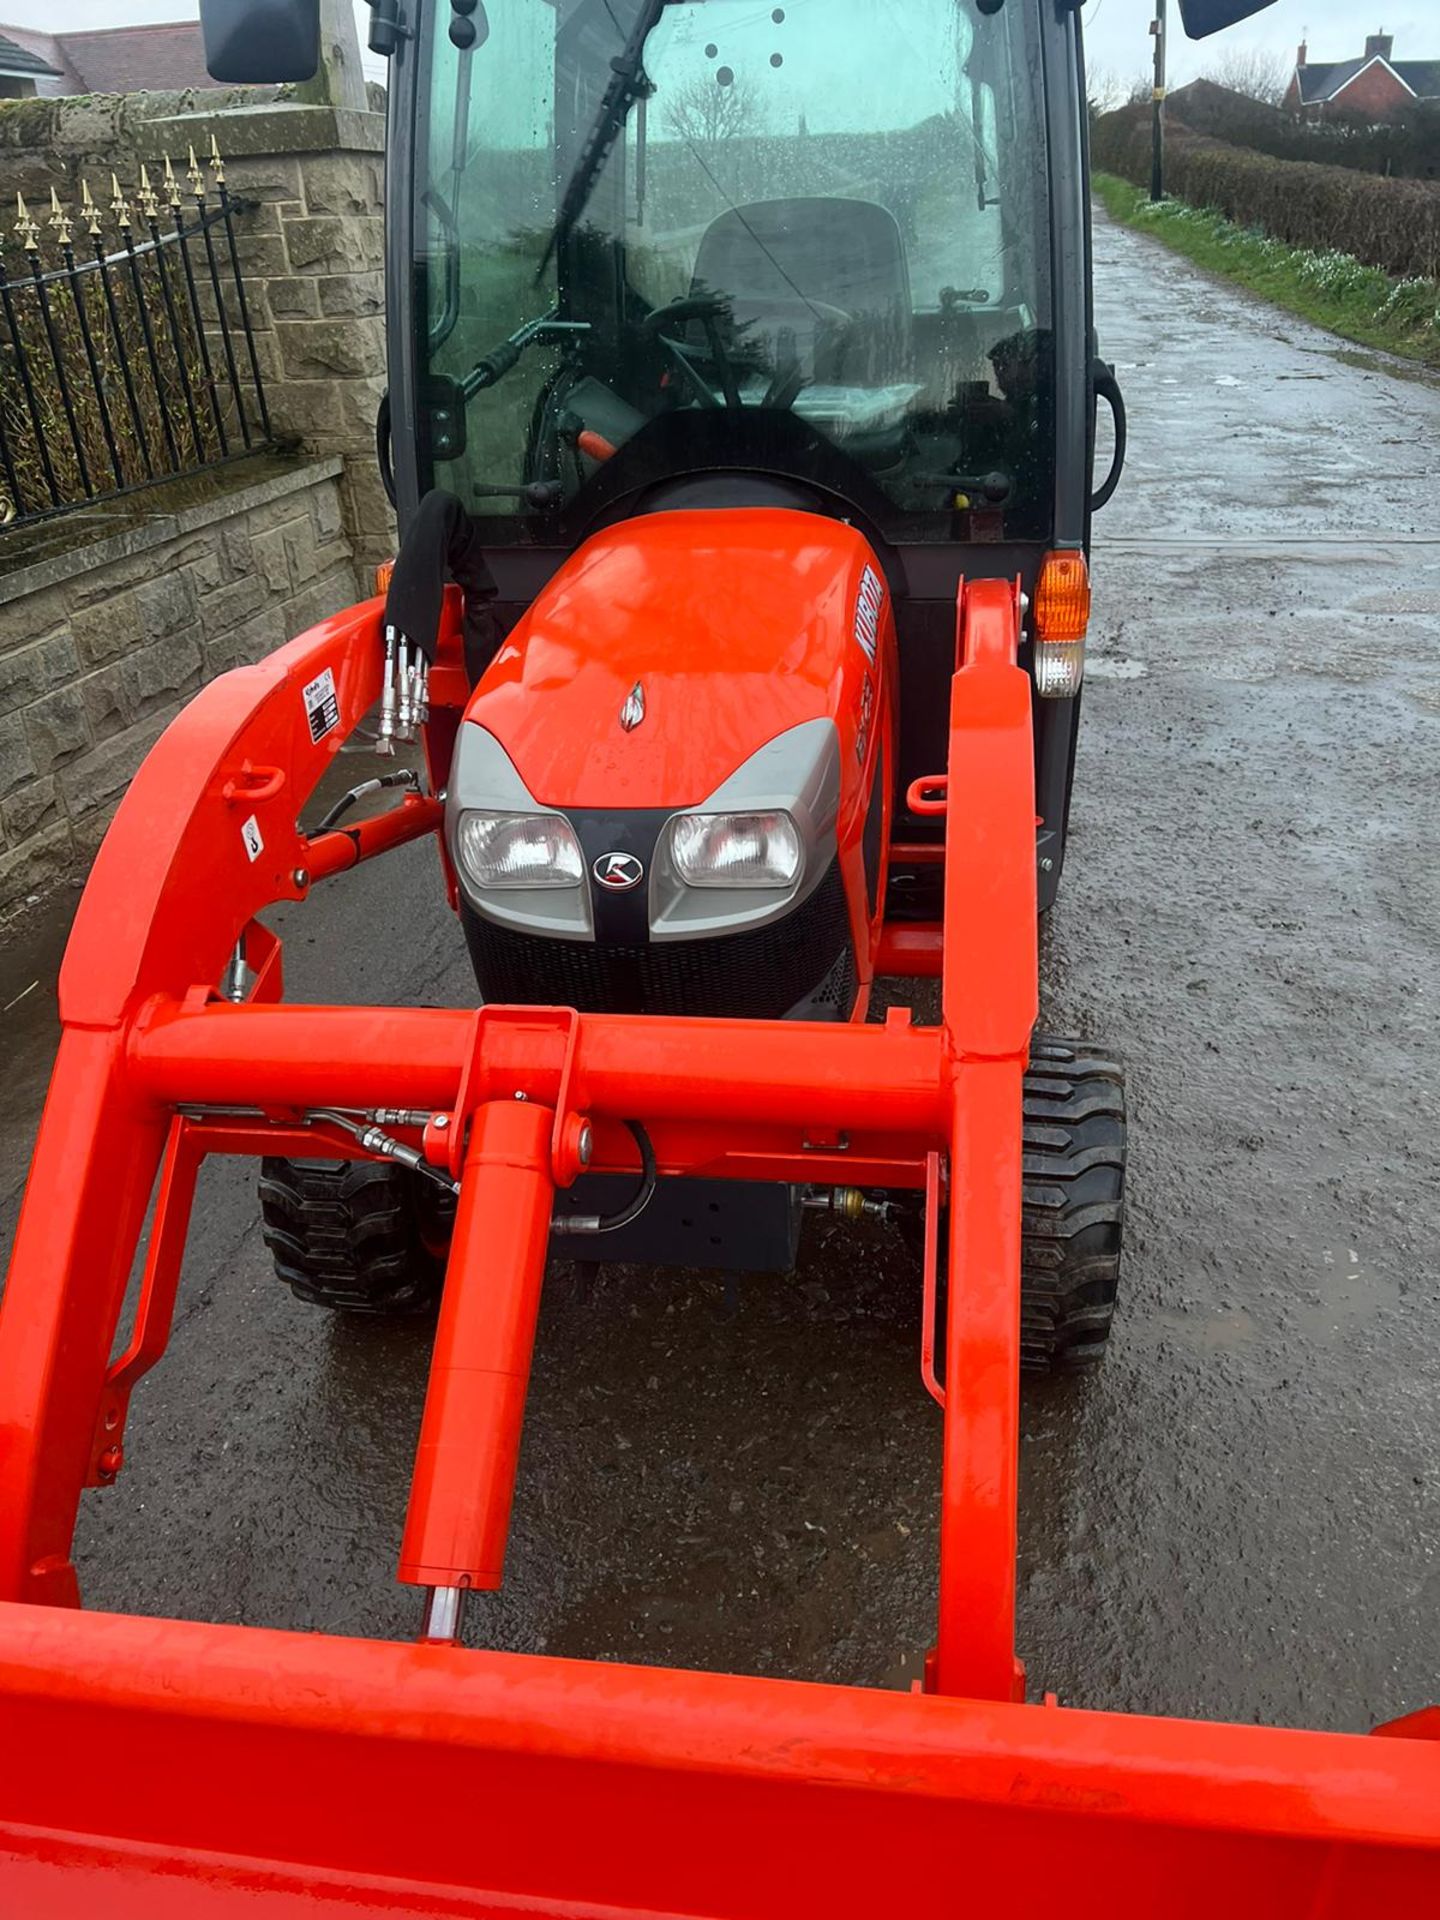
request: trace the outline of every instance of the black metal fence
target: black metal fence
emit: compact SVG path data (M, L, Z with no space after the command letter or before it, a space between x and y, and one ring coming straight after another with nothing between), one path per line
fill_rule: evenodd
M113 174L108 207L101 208L83 181L79 209L72 214L54 193L42 228L21 197L11 233L0 232L0 526L29 522L209 467L272 444L272 432L235 232L236 203L226 189L223 160L212 142L208 179L192 148L183 185L167 157L158 187L141 166L138 190L129 198Z

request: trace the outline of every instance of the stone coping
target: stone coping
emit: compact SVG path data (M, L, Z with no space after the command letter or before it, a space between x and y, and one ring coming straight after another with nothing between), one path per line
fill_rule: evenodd
M383 152L385 119L382 113L295 103L266 103L236 107L217 106L208 110L197 103L195 110L149 121L136 131L139 143L158 155L171 148L183 152L189 143L203 151L213 130L226 161L255 156L341 151Z
M338 455L289 459L274 455L258 454L202 474L187 476L119 499L76 510L32 528L0 532L0 606L184 536L339 475L344 463ZM26 542L9 567L9 541Z

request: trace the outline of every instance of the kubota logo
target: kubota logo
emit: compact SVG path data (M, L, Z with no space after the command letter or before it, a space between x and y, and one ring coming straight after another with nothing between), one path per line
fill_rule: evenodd
M640 883L644 875L644 868L641 861L629 853L614 851L602 855L594 862L592 870L597 883L608 890L619 891L632 889Z

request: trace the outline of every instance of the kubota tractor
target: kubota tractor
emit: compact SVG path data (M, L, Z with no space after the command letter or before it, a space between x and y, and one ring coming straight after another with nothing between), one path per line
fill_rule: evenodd
M1440 1725L1433 1709L1367 1738L1170 1722L1028 1704L1014 1642L1019 1373L1097 1360L1115 1302L1125 1156L1120 1074L1099 1051L1037 1036L1037 925L1062 868L1089 602L1088 521L1119 478L1125 415L1091 328L1085 106L1078 17L1067 0L374 0L371 45L389 57L389 390L378 436L403 535L389 589L207 687L160 738L120 806L81 903L59 983L62 1037L0 1314L0 1904L15 1914L408 1913L863 1918L937 1911L1139 1916L1419 1914L1440 1905ZM911 1695L500 1654L461 1643L462 1603L501 1582L540 1297L549 1256L785 1270L812 1207L846 1215L890 1208L915 1235L921 1378L944 1412L938 1619L923 1685ZM437 1313L398 1575L425 1596L414 1645L81 1612L71 1547L80 1494L121 1474L130 1392L167 1346L198 1167L209 1154L259 1157L266 1235L284 1279L338 1310ZM319 1007L284 1000L280 941L261 916L368 859L433 838L477 977L459 1008ZM201 0L211 72L228 81L299 80L317 64L318 0ZM372 780L312 824L312 792L363 724L400 762L381 811ZM878 978L938 981L938 1018L923 1021L873 996ZM1244 18L1261 0L1180 0L1192 32ZM1104 481L1091 475L1098 399L1118 429Z
M863 1022L877 975L940 969L945 703L961 577L1006 581L1021 594L1020 656L1033 678L1037 904L1053 901L1063 860L1088 607L1085 551L1092 507L1114 490L1125 445L1120 392L1092 351L1083 275L1086 220L1073 54L1034 6L749 4L550 5L436 9L413 49L381 10L376 34L393 51L397 150L432 154L391 216L393 383L380 434L406 533L383 621L391 656L382 743L423 730L430 784L446 794L446 868L485 1003L569 1005L584 1013ZM1099 1359L1117 1294L1125 1117L1119 1069L1093 1047L1038 1044L1027 1084L1021 1361L1035 1371ZM440 1291L446 1222L429 1176L398 1165L267 1159L262 1176L267 1233L281 1273L303 1298L352 1311L416 1310ZM919 1207L860 1186L694 1176L652 1182L582 1173L558 1204L555 1245L589 1259L784 1271L794 1265L803 1209L896 1210L915 1233ZM446 576L460 582L467 619L464 714L426 710ZM1096 393L1115 409L1117 449L1096 499L1087 480ZM1060 241L1081 251L1056 273Z

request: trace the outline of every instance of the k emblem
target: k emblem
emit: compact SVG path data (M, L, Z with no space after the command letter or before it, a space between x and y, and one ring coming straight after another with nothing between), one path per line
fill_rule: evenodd
M612 851L597 858L592 867L594 878L601 887L614 892L629 890L638 885L644 877L644 866L638 858L626 852Z

